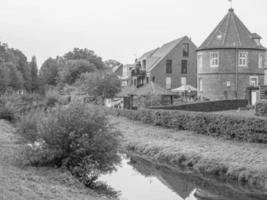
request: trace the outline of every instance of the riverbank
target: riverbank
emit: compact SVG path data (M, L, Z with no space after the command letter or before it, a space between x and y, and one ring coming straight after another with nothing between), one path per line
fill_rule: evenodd
M0 199L3 200L45 200L49 199L60 200L86 200L107 200L108 198L99 196L94 192L85 187L67 173L60 170L49 168L22 167L19 164L20 156L19 154L21 146L15 142L17 141L15 134L13 134L14 130L12 126L5 121L0 120L0 193Z
M121 131L124 137L123 143L126 150L148 158L159 163L169 165L176 168L181 168L198 174L207 177L212 177L220 180L221 181L233 184L245 190L263 191L264 189L267 193L267 145L265 144L247 143L235 141L230 141L219 138L196 134L188 131L179 131L172 129L168 129L150 125L120 117L116 118L111 116L111 121L116 124L115 127L120 131Z

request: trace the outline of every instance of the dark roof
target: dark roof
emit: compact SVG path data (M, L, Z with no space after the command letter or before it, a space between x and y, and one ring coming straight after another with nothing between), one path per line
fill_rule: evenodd
M242 22L235 13L233 9L229 9L228 13L222 20L214 30L202 44L198 49L198 50L223 48L235 48L254 49L258 49L265 50L265 49L262 45L258 45L253 39L260 39L261 37L257 34L253 33L253 35Z
M153 82L151 82L147 84L146 85L136 89L137 90L134 90L132 94L138 96L154 95L158 96L165 95L173 95L175 94L171 92L164 88Z
M141 56L138 60L141 61L144 59L146 59L146 67L147 71L151 71L159 62L167 56L169 52L175 48L186 36L179 38L163 45L159 48L154 49L147 52Z

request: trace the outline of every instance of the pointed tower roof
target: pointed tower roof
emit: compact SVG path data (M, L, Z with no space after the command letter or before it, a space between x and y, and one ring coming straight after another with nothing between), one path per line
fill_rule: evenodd
M265 48L261 44L257 44L255 40L256 39L261 39L261 38L258 34L254 33L252 34L234 12L235 11L231 8L228 13L214 30L202 44L198 49L199 50L209 49L232 48L256 49L265 50Z

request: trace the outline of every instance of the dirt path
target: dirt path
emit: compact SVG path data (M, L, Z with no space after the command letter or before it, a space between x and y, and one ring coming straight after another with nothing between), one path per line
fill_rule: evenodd
M177 131L173 129L168 129L145 124L141 122L132 121L125 118L118 118L112 117L111 121L115 123L115 127L122 132L125 139L125 143L128 149L147 156L152 159L157 160L164 161L175 164L179 163L190 168L195 171L200 171L210 173L223 173L224 178L228 176L232 176L237 179L242 179L249 182L254 186L267 188L267 145L230 141L197 134L186 131ZM253 180L248 179L253 178Z
M108 199L103 197L99 197L93 192L85 188L81 185L76 182L70 175L62 172L58 170L53 170L46 168L35 168L29 167L24 169L20 167L16 166L14 157L19 156L17 153L21 145L16 144L15 141L16 141L15 136L11 133L15 130L6 121L0 120L0 190L0 200L48 200L52 199L55 200L101 200Z

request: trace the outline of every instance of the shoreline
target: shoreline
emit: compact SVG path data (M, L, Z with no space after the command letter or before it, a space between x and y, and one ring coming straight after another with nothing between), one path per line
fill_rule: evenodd
M220 138L215 138L208 136L196 134L189 131L179 131L146 124L134 121L121 117L111 117L111 122L116 124L116 128L121 131L124 138L123 143L125 150L136 154L142 157L147 158L154 162L167 165L171 167L184 169L197 174L239 187L245 190L262 192L267 195L267 145L265 144L247 143L235 141L224 140Z
M20 153L21 145L17 143L17 137L14 133L14 127L6 121L0 120L0 174L1 183L0 184L0 200L21 200L36 199L41 200L50 199L59 200L63 199L67 200L71 200L75 199L80 200L84 200L88 199L93 200L109 200L109 198L98 194L91 189L87 188L76 180L71 174L60 169L45 167L40 167L23 166Z

